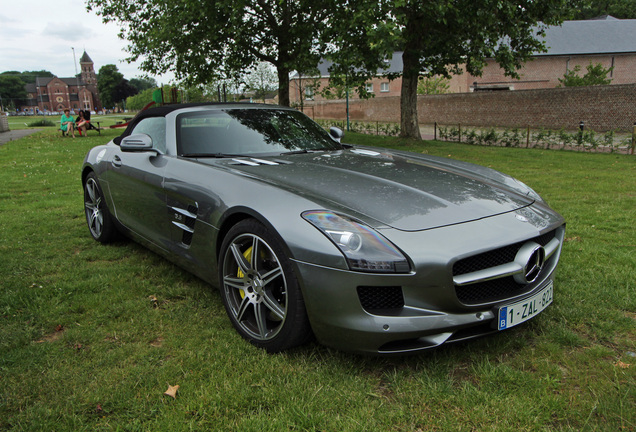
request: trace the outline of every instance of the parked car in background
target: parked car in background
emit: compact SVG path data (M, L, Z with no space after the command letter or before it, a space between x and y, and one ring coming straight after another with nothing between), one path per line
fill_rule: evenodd
M148 109L133 119L121 136L88 152L81 173L87 222L91 236L105 244L123 233L219 288L229 318L239 334L256 346L273 353L306 343L313 334L319 342L339 349L372 354L398 354L414 352L503 330L535 317L553 302L554 277L564 237L565 221L529 187L505 174L477 165L426 155L340 143L344 134L336 127L327 132L296 109L252 104L184 104Z

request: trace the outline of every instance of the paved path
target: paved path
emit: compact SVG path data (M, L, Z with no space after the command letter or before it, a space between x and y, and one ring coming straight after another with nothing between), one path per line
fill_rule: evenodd
M19 139L39 131L39 129L24 129L20 130L0 132L0 146L10 141Z

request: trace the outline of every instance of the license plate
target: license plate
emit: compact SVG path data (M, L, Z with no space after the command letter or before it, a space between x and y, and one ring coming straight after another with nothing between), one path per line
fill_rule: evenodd
M553 282L551 282L538 293L531 297L513 304L505 306L499 308L498 315L498 329L503 330L525 322L541 312L553 302Z

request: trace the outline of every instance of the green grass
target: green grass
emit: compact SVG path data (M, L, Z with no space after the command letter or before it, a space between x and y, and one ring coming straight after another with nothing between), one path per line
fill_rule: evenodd
M280 355L268 355L244 342L232 329L216 290L145 249L129 241L103 247L92 240L84 223L80 169L86 150L119 134L112 129L86 138L63 138L52 129L0 146L0 430L184 430L255 431L635 431L636 331L636 157L554 151L480 147L440 142L417 143L398 139L349 134L344 141L394 147L480 163L512 174L536 189L568 221L567 238L555 286L555 303L534 320L497 335L404 358L369 358L341 353L313 344ZM169 385L180 385L176 400L163 395Z

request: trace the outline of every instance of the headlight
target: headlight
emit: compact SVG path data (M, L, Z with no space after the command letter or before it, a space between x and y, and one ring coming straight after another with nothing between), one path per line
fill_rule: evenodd
M410 267L406 258L394 245L374 230L353 219L327 211L308 211L303 213L302 217L316 227L332 241L344 255L351 270L366 272L393 273L406 273L410 271Z

